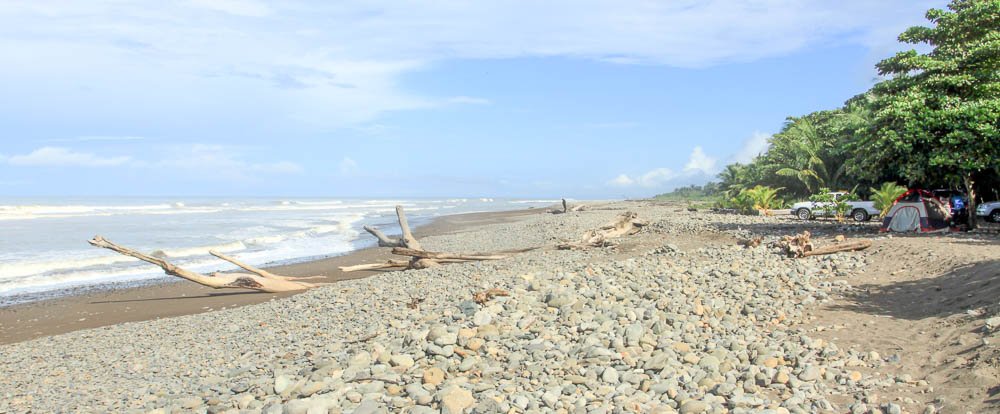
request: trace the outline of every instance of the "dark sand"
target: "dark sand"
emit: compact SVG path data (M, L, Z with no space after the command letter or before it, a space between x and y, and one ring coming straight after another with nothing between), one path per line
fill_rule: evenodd
M79 330L96 328L118 324L199 313L259 303L278 298L290 296L295 293L275 294L233 289L217 290L184 281L178 281L123 289L100 291L0 308L0 344L12 343ZM367 248L344 255L314 261L268 268L276 273L294 276L323 275L326 279L317 279L316 282L333 282L361 278L377 273L377 271L344 273L338 270L338 266L380 262L391 258L388 249ZM414 229L415 237L435 236L460 232L481 225L514 221L523 216L542 213L545 208L516 211L462 214L442 217L425 226Z

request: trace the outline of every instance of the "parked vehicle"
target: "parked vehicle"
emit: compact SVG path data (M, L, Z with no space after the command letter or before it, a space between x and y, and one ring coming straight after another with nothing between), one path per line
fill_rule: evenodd
M803 220L813 219L819 216L832 216L836 213L833 207L834 203L809 201L802 201L794 204L791 209L791 214ZM846 201L845 203L850 207L848 214L852 219L858 222L862 222L870 220L874 216L880 215L880 211L876 209L873 201ZM827 195L830 195L835 202L846 195L846 192L832 192Z
M977 216L981 217L993 222L1000 223L1000 201L992 201L990 202L985 202L978 205L976 211Z

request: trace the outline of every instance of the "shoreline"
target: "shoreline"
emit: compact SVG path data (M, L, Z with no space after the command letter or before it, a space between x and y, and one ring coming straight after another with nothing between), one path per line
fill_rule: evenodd
M233 289L218 290L181 280L165 280L121 288L99 289L48 299L0 307L0 346L64 333L128 323L203 313L261 303L298 294L303 292L271 293ZM388 271L365 271L345 273L338 270L338 266L384 261L392 256L386 249L370 246L341 255L297 263L274 266L266 268L277 273L295 276L321 275L327 277L320 282L332 283L368 277ZM436 217L426 224L413 229L418 237L436 236L465 231L482 225L512 221L519 217L546 212L544 208L492 212L466 213Z

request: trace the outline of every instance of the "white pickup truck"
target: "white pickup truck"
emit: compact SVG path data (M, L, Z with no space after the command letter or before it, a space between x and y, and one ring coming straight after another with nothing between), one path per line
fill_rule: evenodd
M813 219L818 216L823 216L834 215L834 211L827 211L831 203L805 201L796 203L791 208L791 214L803 220ZM856 221L861 222L870 220L874 216L880 215L880 211L876 209L873 201L848 201L846 202L851 208L848 214ZM832 195L835 201L846 194L845 192L832 192L827 194Z

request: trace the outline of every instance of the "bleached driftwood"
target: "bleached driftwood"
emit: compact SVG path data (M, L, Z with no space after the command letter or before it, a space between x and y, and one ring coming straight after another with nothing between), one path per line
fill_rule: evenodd
M410 257L408 261L398 260L389 260L383 263L365 264L339 267L342 272L389 269L423 269L449 263L458 263L474 261L499 260L518 253L535 250L535 248L522 249L482 253L453 253L433 252L425 250L411 232L402 206L396 206L396 212L402 235L399 239L390 238L376 228L366 226L365 230L377 238L379 247L391 247L393 254Z
M839 252L863 250L872 246L872 241L865 239L866 240L861 240L839 243L821 247L819 248L815 248L808 252L804 253L804 257L830 254Z
M262 277L270 279L293 280L306 280L311 279L324 278L324 276L314 276L296 277L276 275L265 270L257 268L239 261L236 259L213 250L210 250L209 253L218 258L224 260L252 273L256 274Z
M638 219L637 213L631 212L625 212L617 217L614 221L610 222L599 228L586 231L581 237L579 241L563 243L556 247L560 249L573 249L593 247L605 247L611 245L613 239L638 233L647 223Z
M562 199L561 202L562 209L560 210L558 209L550 210L550 214L564 214L570 212L575 212L582 211L586 210L586 206L582 204L579 204L575 206L570 207L566 199Z
M872 241L867 239L852 241L846 241L842 236L838 236L834 244L816 248L811 241L811 232L806 231L794 236L785 236L776 243L777 247L782 248L789 257L797 258L830 254L839 252L863 250L868 248L872 245Z
M205 275L184 269L173 264L164 259L151 256L123 246L118 245L100 236L96 236L88 242L93 246L105 248L158 266L167 274L178 277L215 289L234 288L248 289L273 293L299 291L316 287L322 285L298 281L303 278L280 276L234 261L230 261L247 270L253 269L254 274L242 273L214 273L210 275Z

